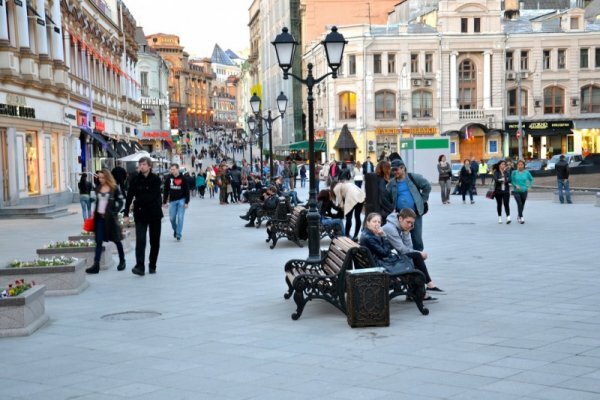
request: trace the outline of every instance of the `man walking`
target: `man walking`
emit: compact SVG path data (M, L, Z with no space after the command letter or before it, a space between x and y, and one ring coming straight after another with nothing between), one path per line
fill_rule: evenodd
M569 166L566 160L564 155L561 155L558 162L556 163L555 168L557 175L557 186L560 203L564 205L565 196L568 204L572 204L570 188L569 181Z
M472 180L471 185L472 194L475 195L477 194L476 189L476 180L478 176L479 172L479 164L475 157L471 153L471 159L470 164Z
M417 215L411 235L414 249L418 251L423 251L424 247L422 236L422 217L428 210L427 202L431 191L431 185L422 175L407 173L405 163L401 159L397 159L391 162L391 169L394 176L389 182L387 186L388 199L395 205L395 210L399 211L405 208L413 209Z
M177 241L181 241L185 210L188 208L190 197L190 193L188 185L184 176L179 173L179 164L173 163L170 168L171 175L167 176L164 183L163 206L166 207L168 202L170 220L173 230L173 234Z
M295 160L293 158L290 165L290 188L291 190L295 190L296 184L296 179L298 175L298 166Z
M370 157L367 157L365 162L363 163L362 167L363 171L363 175L364 175L375 172L375 168L372 162L371 161Z
M142 157L138 162L138 173L131 179L127 195L124 213L124 223L129 225L129 211L133 201L134 207L134 214L136 234L136 246L135 250L136 258L136 264L132 271L134 274L143 276L145 272L144 259L145 261L146 236L149 229L150 246L149 263L149 273L155 273L160 244L161 226L161 221L163 214L161 207L161 193L160 188L161 182L159 177L151 172L152 162L149 157Z

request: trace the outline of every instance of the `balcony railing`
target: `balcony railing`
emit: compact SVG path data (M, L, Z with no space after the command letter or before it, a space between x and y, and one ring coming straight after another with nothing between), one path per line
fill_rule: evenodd
M485 118L485 110L479 109L475 109L471 110L459 110L459 119L462 120L481 120Z

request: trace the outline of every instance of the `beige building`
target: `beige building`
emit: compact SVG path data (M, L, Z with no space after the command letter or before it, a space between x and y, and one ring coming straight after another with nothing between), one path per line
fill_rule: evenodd
M522 116L525 139L524 155L545 158L560 152L581 153L600 151L600 85L597 78L600 71L600 26L584 20L584 10L576 8L561 11L504 9L500 1L486 0L463 2L443 1L424 1L428 7L415 8L415 2L400 2L390 15L390 23L384 26L350 25L339 27L349 43L346 47L342 71L338 79L327 79L317 87L315 114L317 136L323 135L327 139L328 155L339 159L364 159L399 150L402 137L450 135L452 159L457 161L472 156L481 159L518 155L515 123L518 119L517 93L519 84L522 88ZM327 72L323 48L314 42L304 57L304 63L313 62L318 75ZM354 141L337 140L344 124L348 126Z
M38 0L30 2L20 1L0 2L0 157L2 166L0 176L4 186L0 206L71 203L80 173L114 165L115 158L127 151L134 140L135 128L140 119L139 86L136 67L135 20L120 1L47 1Z

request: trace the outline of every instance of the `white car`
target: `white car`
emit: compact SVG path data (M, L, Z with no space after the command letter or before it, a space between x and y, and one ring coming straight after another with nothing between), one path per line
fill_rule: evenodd
M579 165L583 160L583 156L580 154L567 154L566 153L565 158L569 165L569 167L574 167ZM558 155L554 155L548 162L546 168L548 170L555 169L555 166L557 162L558 162L561 155L559 153Z

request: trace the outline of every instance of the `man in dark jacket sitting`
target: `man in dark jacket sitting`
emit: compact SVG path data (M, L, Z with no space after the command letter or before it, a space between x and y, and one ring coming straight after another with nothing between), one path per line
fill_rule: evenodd
M276 197L277 189L275 186L270 186L267 190L264 195L264 200L262 204L256 203L252 204L248 212L244 215L239 217L250 222L244 226L248 227L254 227L257 216L258 211L263 210L276 210L279 200L277 196Z

